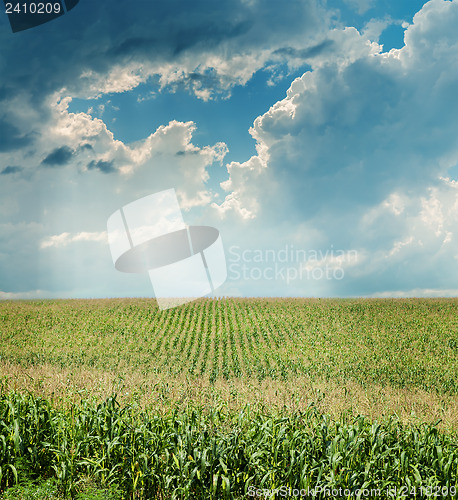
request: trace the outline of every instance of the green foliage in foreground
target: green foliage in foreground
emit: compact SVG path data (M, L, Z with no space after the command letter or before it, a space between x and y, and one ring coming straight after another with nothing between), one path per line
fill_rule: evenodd
M123 498L149 499L184 498L203 499L246 498L251 487L270 489L289 487L300 489L322 487L355 489L362 488L379 488L384 491L391 486L425 487L430 486L444 486L449 492L458 487L458 443L455 436L439 433L434 426L421 425L407 427L392 419L375 424L364 418L342 417L340 421L332 421L311 408L305 412L266 415L247 406L242 413L229 412L222 408L204 409L191 407L186 411L171 410L167 416L161 416L133 407L120 407L115 396L98 405L83 401L76 407L66 410L55 409L48 401L29 395L3 392L0 396L0 489L5 489L22 480L55 478L61 495L76 498L88 479L102 488L120 488Z
M24 481L12 487L8 488L0 498L3 500L64 500L64 492L59 491L57 480L54 478L44 480L39 478L35 481L30 480ZM82 490L77 495L75 500L123 500L123 495L117 488L113 487L108 489L104 488L100 488L90 484L80 488Z

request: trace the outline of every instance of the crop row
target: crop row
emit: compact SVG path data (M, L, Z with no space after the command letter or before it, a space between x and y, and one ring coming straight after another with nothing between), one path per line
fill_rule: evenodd
M27 476L33 478L56 477L62 492L71 497L77 493L81 482L90 477L102 487L116 486L124 492L124 498L149 499L236 499L245 498L253 488L273 491L279 487L296 489L343 488L354 494L357 490L379 488L383 499L390 488L404 486L411 488L445 488L450 494L442 498L453 498L458 486L458 445L451 436L440 434L434 426L404 426L392 419L375 424L362 417L333 421L311 409L301 413L265 414L251 410L249 406L239 413L226 411L222 408L205 409L193 407L183 411L173 410L163 416L131 407L120 407L115 396L98 405L84 402L68 410L58 410L45 400L16 393L1 393L0 398L0 491Z
M24 366L49 363L61 368L88 366L106 370L132 369L168 375L204 376L211 380L247 377L261 379L268 378L284 380L305 375L313 380L352 380L362 384L373 383L399 388L416 388L440 393L458 394L458 300L452 299L361 300L265 299L240 299L226 298L201 300L177 308L160 312L154 301L145 299L8 302L0 302L0 359Z

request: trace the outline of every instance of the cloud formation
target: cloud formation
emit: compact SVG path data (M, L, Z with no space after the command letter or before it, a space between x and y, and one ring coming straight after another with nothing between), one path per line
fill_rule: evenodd
M342 249L341 254L299 264L304 271L345 269L345 279L328 281L254 280L229 283L222 293L298 295L361 295L449 293L456 289L458 186L457 107L458 1L430 0L405 31L405 48L384 53L377 40L388 19L369 21L363 29L332 27L333 11L324 9L321 2L293 0L286 5L272 0L183 3L177 0L161 4L141 0L126 8L123 2L83 2L69 14L20 37L1 31L0 138L0 297L52 294L88 296L150 295L150 285L113 272L104 233L106 218L119 207L150 193L175 187L187 222L213 225L221 231L225 245L278 250L286 245L317 250ZM272 85L279 66L290 72L306 66L308 71L292 82L285 98L275 103L255 120L250 132L256 145L256 155L227 164L228 178L221 183L224 197L213 186L213 178L219 178L228 149L226 143L201 144L196 121L176 119L145 131L143 139L128 144L114 137L101 104L97 112L69 112L71 99L95 97L118 92L132 92L145 82L158 93L186 90L202 101L229 96L234 86L246 84L259 69L272 73ZM360 14L374 5L372 1L348 0Z
M232 85L246 82L256 70L262 68L270 54L287 43L293 43L299 49L326 28L327 12L316 0L292 0L287 8L273 0L259 0L255 2L224 0L217 3L201 0L192 3L175 0L162 4L141 0L129 5L101 0L95 3L84 2L66 16L40 27L39 31L33 29L16 37L4 30L0 36L3 49L0 55L0 66L7 77L0 88L0 96L15 93L15 89L27 87L34 96L36 105L42 95L47 95L64 88L73 96L92 96L104 93L130 90L150 77L158 76L162 87L180 82L197 92L218 92L230 89ZM52 53L52 64L46 64ZM23 61L29 61L28 68L24 67Z
M455 27L458 22L458 1L431 0L416 16L406 31L404 48L383 53L378 45L353 28L332 31L329 36L340 49L319 56L311 62L312 69L292 83L285 98L255 120L251 133L257 144L258 154L245 162L233 162L228 167L230 178L221 185L229 194L217 208L221 214L234 220L252 219L262 226L269 224L291 228L284 235L285 240L292 237L295 225L302 224L321 233L327 243L343 248L356 248L364 259L348 273L346 293L374 293L387 287L392 291L394 275L400 289L425 288L454 288L456 273L458 199L455 181L447 179L449 170L458 165L458 101L453 91L458 86L458 71L455 62L458 55L458 39Z
M130 281L117 276L112 267L105 231L107 217L119 207L153 192L176 186L184 210L206 205L212 201L214 196L206 185L213 164L220 164L228 150L223 143L200 147L193 144L194 123L173 121L159 128L144 139L128 145L116 139L102 120L85 113L70 113L67 108L71 100L55 94L49 101L49 124L36 138L34 155L20 150L8 156L9 161L22 167L7 166L1 172L5 181L0 183L0 290L16 294L36 290L39 296L48 290L51 296L56 293L66 296L103 296L108 293L121 296L127 293ZM138 295L138 282L134 280L131 295ZM151 288L145 286L144 296L151 293Z

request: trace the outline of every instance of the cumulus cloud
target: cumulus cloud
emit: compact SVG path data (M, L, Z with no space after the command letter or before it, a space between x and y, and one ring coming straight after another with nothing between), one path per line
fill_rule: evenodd
M141 0L126 8L123 3L103 1L82 4L67 15L40 28L40 38L32 30L20 37L1 31L0 70L4 76L0 88L0 257L2 294L67 293L70 289L81 295L122 295L151 294L149 283L142 285L113 273L104 231L107 217L121 206L150 193L174 187L188 223L212 224L220 229L225 243L276 249L289 242L300 248L326 249L332 244L343 251L340 258L327 258L303 268L344 268L345 278L338 282L289 283L274 289L283 294L342 295L452 291L456 289L457 182L450 173L458 163L457 128L457 1L430 0L406 29L405 48L384 53L376 38L389 20L374 21L359 32L355 28L329 29L331 13L312 0L281 3L271 0L210 3L206 0L184 4L175 0L164 5ZM131 91L146 81L156 92L186 89L205 102L219 96L228 97L234 85L244 85L260 68L274 73L282 64L291 70L307 65L311 69L292 82L286 96L254 121L251 133L257 149L256 155L227 164L228 179L221 183L223 197L211 187L212 168L223 163L229 148L223 142L198 146L194 121L171 121L146 132L143 139L130 144L116 139L104 119L107 113L71 113L68 108L73 98ZM370 1L349 1L360 13L372 6ZM246 293L259 293L272 282L256 282Z
M130 144L117 140L102 120L85 113L71 113L68 109L70 98L61 98L56 94L49 98L49 126L36 138L33 155L22 149L7 157L14 164L22 164L21 168L6 167L2 172L4 181L0 183L0 248L1 290L22 294L32 290L49 291L51 297L58 287L63 296L105 294L109 288L114 295L138 294L138 282L134 282L134 290L128 293L129 278L114 276L105 231L107 218L120 207L136 199L161 190L175 187L184 210L207 205L215 200L216 195L208 185L209 171L214 164L220 165L228 151L224 143L198 147L193 143L194 123L173 121L159 127L144 139ZM143 295L153 293L145 284Z
M245 162L231 163L228 167L230 178L221 186L229 192L217 209L220 214L241 221L252 215L258 225L282 224L285 239L295 223L305 223L324 232L327 241L343 248L353 248L366 257L348 271L348 294L353 288L369 292L380 286L388 286L395 275L400 289L413 289L420 279L429 290L431 283L451 289L457 274L453 257L457 252L457 192L455 186L440 179L458 163L457 133L458 127L458 103L452 90L458 83L458 71L454 62L458 54L458 40L455 27L458 22L458 1L431 0L416 16L406 31L404 48L382 54L380 46L353 28L331 31L328 35L338 49L320 54L310 62L312 69L292 83L285 98L255 120L251 132L261 153Z
M29 145L33 142L33 138L32 134L26 134L22 133L20 129L15 125L7 120L0 117L0 153L4 152L8 152L17 149L22 148Z
M220 96L228 97L234 85L243 85L262 67L284 63L288 56L273 52L285 46L298 50L316 45L325 34L329 16L316 0L292 1L287 8L273 0L251 2L226 0L215 3L208 0L186 3L176 0L162 4L143 0L128 4L102 0L95 2L82 2L67 15L33 30L14 35L8 30L0 30L0 71L2 75L0 86L0 225L2 239L0 246L1 289L20 294L32 290L54 290L59 282L60 289L98 290L100 286L94 278L104 272L96 263L106 259L107 247L73 239L77 234L99 234L110 214L124 204L153 192L174 187L184 210L188 212L216 202L217 195L208 184L212 165L222 165L228 147L222 142L197 146L193 138L197 127L193 121L171 121L146 132L143 139L129 144L116 139L102 118L103 108L96 118L89 113L70 113L69 105L74 97L86 98L131 91L146 81L153 91L172 92L183 88L204 101Z

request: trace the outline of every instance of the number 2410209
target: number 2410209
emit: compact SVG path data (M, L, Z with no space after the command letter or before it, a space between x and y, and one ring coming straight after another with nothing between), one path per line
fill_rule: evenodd
M56 3L47 2L47 3L42 2L38 3L22 3L18 2L14 4L12 3L6 3L6 14L59 14L61 11L61 4L56 2Z

